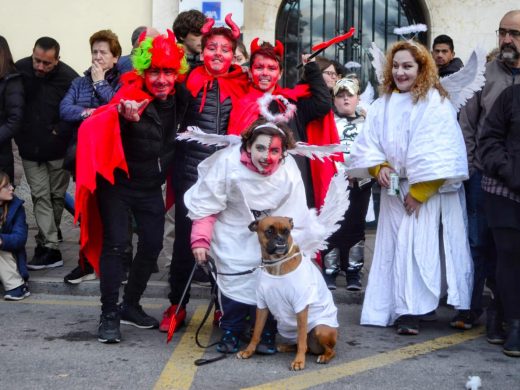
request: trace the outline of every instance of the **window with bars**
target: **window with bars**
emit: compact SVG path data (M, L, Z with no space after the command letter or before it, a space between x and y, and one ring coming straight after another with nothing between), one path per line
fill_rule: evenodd
M352 69L360 78L364 86L368 80L375 86L375 76L370 63L370 59L366 49L374 42L383 50L400 38L393 34L393 28L418 23L425 23L425 16L418 1L413 0L284 0L281 5L278 13L276 27L276 39L280 40L285 47L284 72L282 82L284 86L292 87L298 80L300 75L296 67L299 62L302 53L310 53L312 46L346 32L352 27L357 28L354 37L341 43L328 48L322 55L330 59L336 60L341 64L345 64L350 61L358 62L362 68ZM426 33L421 33L418 38L421 42L426 43Z

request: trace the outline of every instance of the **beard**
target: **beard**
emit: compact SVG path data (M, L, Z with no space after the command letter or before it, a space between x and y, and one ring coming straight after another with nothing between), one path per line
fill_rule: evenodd
M513 43L505 43L500 47L500 51L499 58L508 65L512 66L514 67L517 63L520 58L520 53L516 47Z

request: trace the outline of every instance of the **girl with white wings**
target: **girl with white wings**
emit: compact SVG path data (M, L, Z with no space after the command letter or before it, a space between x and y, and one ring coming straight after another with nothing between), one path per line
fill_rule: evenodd
M256 306L256 278L261 259L261 251L256 233L250 231L248 227L251 222L269 215L292 217L294 224L293 237L307 261L311 261L308 255L325 248L324 240L340 226L335 223L343 218L346 208L338 203L346 196L347 184L343 176L333 178L319 216L307 207L305 189L299 169L291 154L300 154L321 158L343 150L342 145L318 146L295 144L291 131L285 124L270 122L262 118L256 121L239 137L230 135L226 136L208 135L192 130L179 136L180 140L189 140L230 146L218 151L198 165L198 181L186 192L184 200L193 223L191 242L193 254L199 264L207 261L208 254L215 259L218 275L219 299L223 313L220 324L224 333L217 348L219 352L232 353L238 351L241 334L248 328L248 316L253 322ZM267 354L276 353L274 342L275 325L272 321L267 324L256 352Z
M435 310L447 286L448 303L458 309L469 309L473 271L465 224L465 209L461 184L468 176L465 145L454 108L438 79L436 66L427 49L412 40L396 42L389 51L383 73L380 98L374 102L368 113L363 132L356 138L347 164L351 176L360 177L375 176L382 187L381 207L373 260L361 316L361 324L387 326L397 323L397 334L418 335L420 316ZM394 175L398 177L397 191L390 195L389 188Z

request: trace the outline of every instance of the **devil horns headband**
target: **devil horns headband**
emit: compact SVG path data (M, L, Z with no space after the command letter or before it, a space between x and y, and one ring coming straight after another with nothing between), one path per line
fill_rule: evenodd
M230 28L232 32L232 36L237 40L240 36L240 30L238 26L232 19L232 13L230 13L226 15L225 20L226 23ZM215 22L216 21L212 18L207 18L207 20L201 29L201 33L204 34L208 34L212 28Z
M282 43L278 40L276 40L276 43L274 47L273 47L275 54L281 58L283 58L284 52L284 47ZM259 39L258 37L251 42L250 51L251 55L255 54L254 53L262 48L262 45L258 45Z

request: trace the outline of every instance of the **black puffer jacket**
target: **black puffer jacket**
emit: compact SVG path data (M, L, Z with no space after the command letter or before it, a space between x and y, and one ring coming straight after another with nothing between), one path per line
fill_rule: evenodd
M182 127L184 129L190 126L196 126L206 133L211 134L226 134L232 105L230 97L220 103L220 92L218 79L216 79L206 93L203 112L199 112L202 103L203 95L203 91L194 99L192 99L186 113ZM177 147L175 160L174 183L182 183L182 186L189 186L197 181L198 176L197 171L198 164L217 150L217 147L210 147L201 145L195 142L178 142Z
M183 85L176 85L176 93L165 101L154 100L147 107L142 114L139 122L129 122L120 117L121 129L121 135L126 161L128 165L130 178L120 170L115 172L116 184L138 189L151 189L163 184L168 170L173 160L175 152L175 139L178 127L184 117L188 101L190 97Z
M70 86L73 79L79 76L72 68L60 61L52 71L44 77L36 77L33 70L32 58L28 57L17 61L16 66L22 76L25 92L25 112L21 130L15 138L21 157L30 161L43 162L55 160L63 158L71 135L70 128L60 121L59 108L60 103Z
M5 171L10 177L14 181L14 167L11 141L18 131L22 123L24 104L24 91L21 76L17 73L13 72L8 74L0 80L0 170Z

